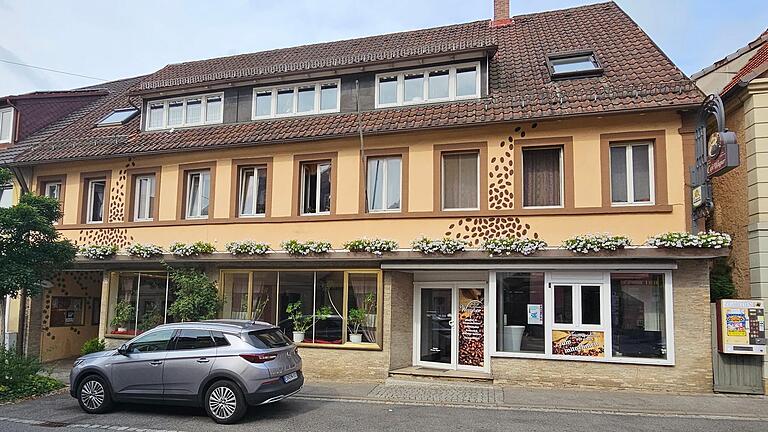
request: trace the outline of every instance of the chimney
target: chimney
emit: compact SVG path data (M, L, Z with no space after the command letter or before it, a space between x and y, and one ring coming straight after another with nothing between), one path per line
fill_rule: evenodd
M493 19L490 23L491 27L499 27L508 25L512 23L512 19L510 17L510 0L493 0Z

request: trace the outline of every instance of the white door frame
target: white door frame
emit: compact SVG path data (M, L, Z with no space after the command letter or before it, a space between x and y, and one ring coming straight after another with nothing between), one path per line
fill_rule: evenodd
M487 282L474 281L476 282L414 282L413 320L413 365L417 366L443 369L486 372L490 372L490 350L488 345L490 341L489 308L488 286ZM421 347L421 292L422 288L441 289L451 289L451 316L452 320L451 331L451 363L445 363L422 361L420 357ZM459 301L459 295L460 289L482 289L484 293L484 323L483 354L484 358L483 367L462 365L458 363L459 336L458 331Z

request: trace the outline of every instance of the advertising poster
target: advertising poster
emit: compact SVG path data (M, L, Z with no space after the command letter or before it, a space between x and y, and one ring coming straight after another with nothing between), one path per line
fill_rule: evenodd
M556 355L563 355L593 357L604 357L605 353L605 343L604 332L600 331L584 331L552 330L552 353Z
M747 337L747 318L743 309L729 309L726 313L726 325L727 335L730 337Z
M483 290L479 289L459 289L459 296L459 364L463 365L483 367L484 362L484 322L485 308L484 303Z
M527 307L528 313L527 324L532 325L539 325L543 324L542 305L540 304L528 304Z

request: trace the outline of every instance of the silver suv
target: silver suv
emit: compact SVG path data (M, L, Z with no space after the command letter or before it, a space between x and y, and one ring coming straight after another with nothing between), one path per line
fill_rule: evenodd
M80 406L85 412L94 414L107 412L115 402L140 402L203 406L214 422L227 424L236 422L246 413L248 405L259 405L279 401L298 392L304 383L297 347L276 327L267 323L236 320L214 320L208 321L161 325L136 337L115 350L90 354L77 359L70 374L70 394L78 400Z

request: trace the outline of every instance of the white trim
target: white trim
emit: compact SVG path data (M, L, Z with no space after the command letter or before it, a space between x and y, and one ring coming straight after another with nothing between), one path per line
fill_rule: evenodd
M654 148L653 141L633 141L631 142L621 142L609 145L609 183L613 172L613 166L611 156L611 149L615 147L621 147L625 148L626 185L627 189L626 192L627 202L614 202L612 196L613 186L610 182L611 202L611 207L636 206L649 206L655 204L655 175ZM634 196L634 169L633 156L634 146L648 145L648 163L649 185L649 201L635 201Z
M674 366L675 362L673 281L671 270L656 270L646 267L645 269L607 270L597 273L574 272L570 273L558 272L545 272L544 284L545 292L544 318L545 353L506 352L497 350L497 316L500 305L496 302L498 291L496 281L497 271L489 271L489 290L488 297L491 301L489 309L490 331L494 338L490 356L496 358L519 358L610 363ZM628 357L613 357L612 346L611 288L610 281L611 274L636 272L649 273L660 273L664 275L664 298L666 359ZM568 284L568 280L572 280L571 285L601 285L601 326L554 324L554 308L552 284ZM604 358L557 355L552 354L552 329L560 330L604 331L605 351ZM574 295L574 309L580 306L580 300ZM574 323L578 319L574 311Z
M257 210L258 201L259 181L258 170L264 170L266 174L267 169L266 165L258 165L254 166L246 166L240 167L239 177L238 198L237 205L238 217L242 217L246 218L253 217L265 217L266 207L267 203L265 201L265 212L258 213ZM244 178L245 174L249 170L253 172L253 201L251 211L250 213L243 213L243 209L245 186Z
M329 180L331 191L331 197L334 192L332 189L333 187L332 171L334 168L331 160L322 160L320 161L312 161L302 162L300 165L301 187L300 200L300 215L305 216L326 215L330 214L330 210L326 211L319 211L321 200L320 196L321 184L320 180L321 176L320 167L323 165L327 165L329 170ZM305 179L304 170L307 165L316 165L317 167L315 193L316 194L315 201L315 212L305 212L304 204L305 190Z
M145 103L147 113L146 118L145 130L149 131L158 130L189 127L223 123L224 99L224 92L216 92L214 93L200 94L181 96L159 100L153 100ZM200 121L195 123L187 123L186 117L187 115L187 102L193 100L200 99ZM182 102L182 119L180 124L176 125L168 125L169 109L169 103ZM214 121L207 121L208 98L220 97L220 106L218 120ZM162 104L163 108L162 114L163 118L162 125L155 127L151 127L152 115L150 107Z
M321 114L326 113L335 113L340 111L341 95L341 79L329 79L323 80L290 84L256 87L252 90L252 120L287 117L292 117ZM314 108L310 111L298 112L298 89L309 86L314 86ZM290 88L293 93L292 108L291 112L281 114L277 113L277 95L279 90L285 90ZM322 86L327 84L336 85L336 108L323 110L321 107L322 100L321 96ZM257 115L257 94L269 92L271 96L271 107L269 115Z
M381 108L439 102L480 98L481 92L481 69L479 60L473 62L436 66L392 72L387 72L376 74L374 84L375 108ZM449 70L449 92L448 97L429 99L429 73L442 70ZM474 95L461 96L457 96L457 83L456 74L458 69L470 68L474 66L476 73L476 90ZM405 75L415 75L421 74L423 81L423 91L421 100L410 101L406 101L404 97L405 89ZM392 78L397 77L397 91L396 102L383 104L379 102L379 82L381 78Z
M153 221L153 216L150 204L156 195L156 180L154 174L149 174L145 175L140 175L135 178L134 203L134 221L138 222ZM141 181L145 181L149 183L146 196L143 198L145 207L148 214L144 218L139 215L141 196Z
M384 161L382 179L383 200L384 208L380 209L375 209L371 207L373 204L373 200L367 199L368 205L367 211L370 213L398 213L402 211L403 167L401 156L376 156L367 158L366 167L366 177L365 181L366 185L366 193L370 195L371 191L369 182L370 168L370 162L378 160ZM398 160L400 164L400 169L398 197L399 205L397 209L391 209L387 207L387 203L389 202L388 173L389 160Z
M14 107L8 107L0 109L0 144L4 144L13 142L14 136L15 111ZM10 113L10 123L9 121L10 127L8 137L7 139L2 139L2 116L7 113Z
M88 190L86 224L97 224L104 223L105 215L106 211L105 204L105 199L108 192L105 178L98 179L88 179ZM103 186L102 209L102 213L101 220L92 220L93 213L94 197L94 185L97 183L101 183Z
M381 264L381 270L560 270L569 269L573 270L586 269L597 269L609 271L620 271L624 270L645 271L658 271L675 270L678 268L677 263L673 262L657 263L637 263L625 262L613 264L597 263L562 263L558 262L544 263L496 264L484 264L480 263L476 264L449 263L445 264L409 263L385 263Z
M465 150L459 150L455 151L445 151L440 153L441 161L440 159L441 179L441 211L472 211L480 209L481 197L480 185L481 179L480 152L473 150L463 151ZM476 157L477 165L476 173L477 171L477 203L476 207L458 208L445 208L445 181L446 177L445 172L445 156L453 154L471 154Z
M520 153L521 157L520 164L522 188L522 196L520 200L522 207L526 209L541 209L564 208L565 204L565 200L564 193L565 193L564 186L565 179L564 174L564 145L554 145L552 146L533 146L528 149L522 148ZM560 204L551 206L525 206L525 172L523 167L524 163L524 152L527 150L550 150L553 149L559 149L559 172L560 180L559 184L560 188Z

